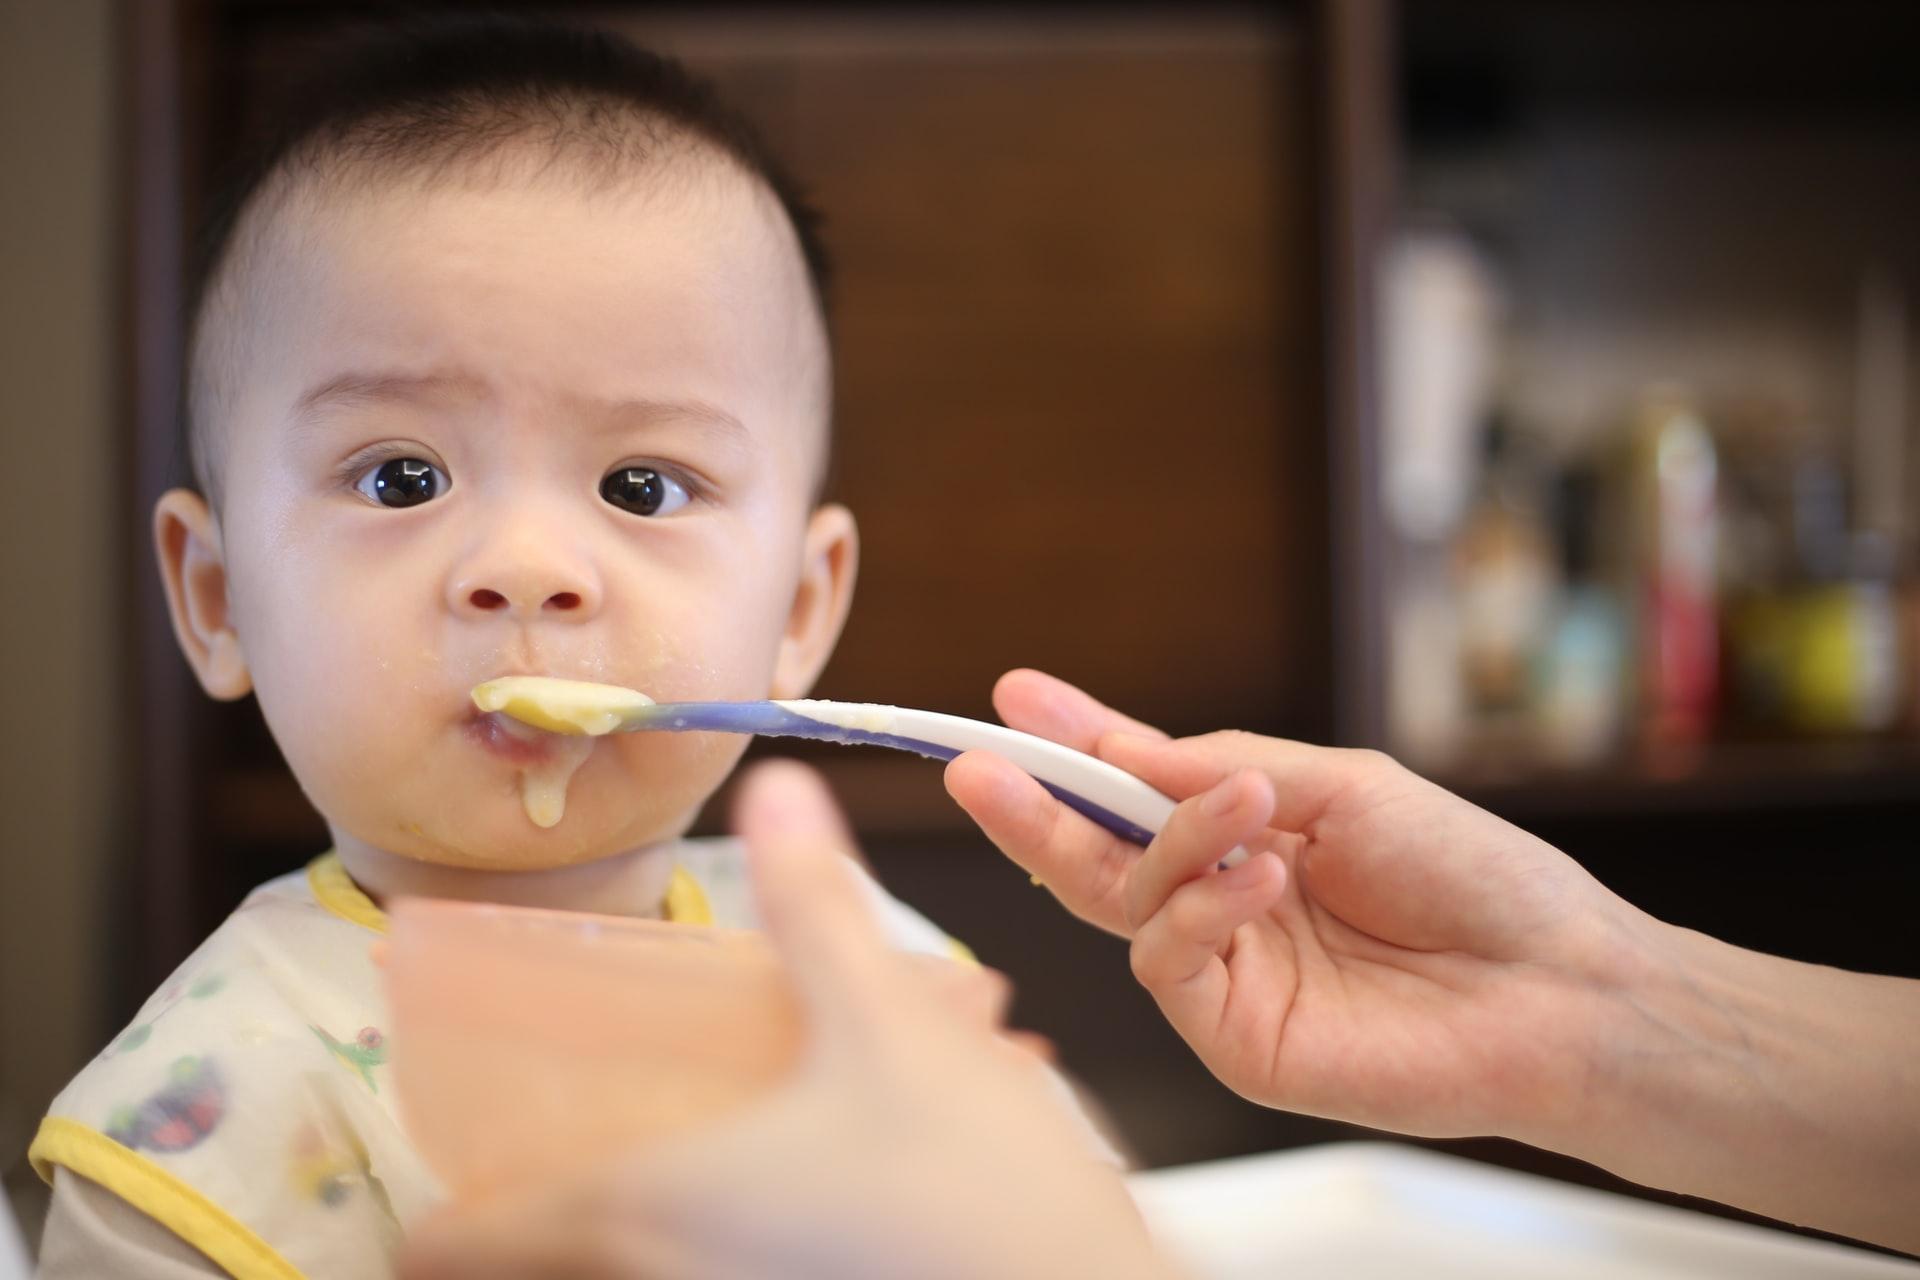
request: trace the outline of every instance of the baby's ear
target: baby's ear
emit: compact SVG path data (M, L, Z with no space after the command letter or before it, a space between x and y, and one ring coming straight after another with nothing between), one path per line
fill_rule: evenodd
M816 509L809 520L804 541L801 574L777 656L772 683L772 696L781 699L803 697L811 688L832 653L850 608L858 562L858 534L853 516L843 505L827 504Z
M228 597L228 579L219 532L205 499L190 491L174 488L158 499L153 518L154 539L174 631L185 656L208 695L224 700L238 699L250 691L252 683L237 634L233 627Z

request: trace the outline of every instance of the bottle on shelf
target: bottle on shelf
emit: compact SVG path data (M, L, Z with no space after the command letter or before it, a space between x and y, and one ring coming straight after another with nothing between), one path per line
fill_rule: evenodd
M1785 555L1765 574L1740 584L1728 601L1727 622L1733 693L1742 726L1770 736L1803 739L1877 734L1897 727L1906 679L1896 556L1889 540L1873 530L1857 528L1847 481L1827 433L1811 432L1795 450L1771 461L1786 478Z
M1486 424L1477 492L1454 545L1454 578L1458 603L1461 676L1476 743L1486 760L1509 750L1530 751L1530 716L1538 654L1558 584L1558 572L1544 510L1542 472L1531 449L1497 413Z
M1684 760L1706 741L1714 726L1720 694L1719 647L1717 453L1713 437L1685 391L1662 385L1646 392L1632 414L1629 433L1632 536L1638 591L1636 629L1641 732L1646 745L1657 753L1681 748Z
M1791 725L1797 732L1812 736L1875 734L1893 728L1899 718L1902 686L1900 622L1890 549L1869 534L1852 539L1843 572L1808 581L1795 595L1792 641L1787 686Z
M1603 582L1598 549L1601 536L1600 477L1591 466L1574 465L1559 476L1554 523L1564 584L1538 656L1534 717L1543 755L1559 767L1576 768L1593 766L1615 753L1623 732L1626 707L1625 627L1616 594Z
M1792 461L1803 433L1801 414L1792 406L1772 403L1721 417L1721 581L1724 707L1721 722L1727 738L1750 741L1778 738L1787 728L1788 673L1793 608L1790 592L1797 568Z

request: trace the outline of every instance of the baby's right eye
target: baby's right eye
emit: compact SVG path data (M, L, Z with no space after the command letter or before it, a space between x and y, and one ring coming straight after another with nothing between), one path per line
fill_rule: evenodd
M355 483L355 489L371 500L392 508L405 508L419 505L436 497L448 489L450 483L444 471L421 459L410 457L398 457L385 460L369 468Z

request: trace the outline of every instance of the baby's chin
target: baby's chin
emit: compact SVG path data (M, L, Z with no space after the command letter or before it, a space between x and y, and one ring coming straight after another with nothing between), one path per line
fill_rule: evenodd
M441 815L434 821L399 818L369 823L370 836L354 831L355 837L393 856L446 868L479 871L544 871L585 865L677 839L690 827L700 805L682 805L660 812L635 812L630 802L619 811L590 797L570 797L566 810L551 827L536 824L516 797L476 797L457 814Z
M557 755L514 767L495 759L474 770L468 757L454 757L460 766L415 776L406 787L368 794L357 786L329 795L309 790L334 829L388 855L437 866L478 871L536 871L581 866L679 838L733 769L746 741L731 735L673 734L575 740L588 750L571 764ZM528 779L544 775L553 786L528 788ZM326 776L346 782L342 771Z

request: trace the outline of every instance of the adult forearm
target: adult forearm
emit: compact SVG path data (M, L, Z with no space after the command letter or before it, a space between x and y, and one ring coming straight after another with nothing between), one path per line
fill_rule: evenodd
M1847 972L1745 951L1694 932L1650 923L1631 979L1605 997L1589 1046L1584 1097L1541 1142L1642 1183L1718 1201L1792 1222L1920 1253L1920 982Z

